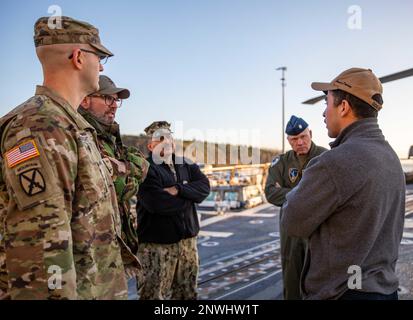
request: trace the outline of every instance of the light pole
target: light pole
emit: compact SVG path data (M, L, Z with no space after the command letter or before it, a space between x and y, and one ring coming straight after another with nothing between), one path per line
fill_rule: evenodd
M282 153L285 153L285 131L284 133L285 125L285 89L286 85L285 80L285 72L287 71L287 67L280 67L276 69L277 71L280 70L282 71L282 76L281 80L282 84Z

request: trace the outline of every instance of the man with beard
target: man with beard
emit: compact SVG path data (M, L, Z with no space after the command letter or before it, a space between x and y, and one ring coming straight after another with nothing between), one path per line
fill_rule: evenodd
M148 126L145 130L149 140L148 147L150 154L148 160L151 164L148 173L147 178L141 186L138 195L138 226L139 248L138 255L144 267L138 280L140 299L175 299L179 300L188 299L197 299L197 281L199 266L199 259L197 249L197 235L199 231L199 224L195 204L203 201L208 195L210 191L209 179L200 171L199 166L186 159L175 156L175 148L170 125L165 121L157 121Z
M111 172L116 192L118 205L122 224L122 237L134 254L138 249L138 241L136 232L137 222L136 214L131 209L132 204L131 201L138 191L139 186L144 180L148 171L149 163L145 160L143 155L134 147L128 147L123 144L121 137L119 125L115 120L116 114L118 110L122 105L124 100L129 98L130 92L128 89L118 88L110 78L104 75L100 75L99 80L99 90L84 98L78 110L81 115L96 129L99 150L103 158L113 170ZM132 268L128 261L124 261L126 269L130 276L138 271Z

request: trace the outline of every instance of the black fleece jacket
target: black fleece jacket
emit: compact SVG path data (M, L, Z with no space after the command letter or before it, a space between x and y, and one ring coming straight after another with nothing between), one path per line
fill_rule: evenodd
M191 163L186 159L178 158L174 157L175 169L177 176L177 181L175 181L174 176L167 164L155 164L150 155L149 157L150 167L146 179L139 188L137 209L138 217L138 237L140 243L150 243L169 244L179 242L180 240L197 236L199 229L199 225L195 203L200 203L207 197L210 191L209 179L200 171L198 165ZM173 196L164 190L164 188L176 186L179 192L177 196Z

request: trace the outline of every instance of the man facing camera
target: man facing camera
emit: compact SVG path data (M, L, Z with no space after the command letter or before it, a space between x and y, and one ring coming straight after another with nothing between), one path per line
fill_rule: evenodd
M155 300L171 299L182 300L197 299L197 281L199 266L199 260L197 248L197 237L199 230L199 224L195 204L203 201L208 195L210 191L209 181L196 164L191 163L186 159L176 157L174 142L170 128L170 124L164 121L158 121L153 123L145 129L149 141L147 146L150 152L148 160L150 165L147 177L139 189L138 198L138 233L139 245L138 256L143 266L143 270L138 278L139 293L142 300L148 299Z
M287 139L292 149L284 154L277 156L273 161L269 170L265 190L265 194L268 202L280 207L285 203L287 194L298 185L305 169L310 160L326 151L325 148L317 146L312 140L312 133L306 121L293 115L287 124L286 129ZM283 296L285 300L301 300L300 285L300 278L303 268L307 245L306 239L295 237L287 236L280 225L280 245L283 279ZM282 214L282 210L280 210L280 218Z

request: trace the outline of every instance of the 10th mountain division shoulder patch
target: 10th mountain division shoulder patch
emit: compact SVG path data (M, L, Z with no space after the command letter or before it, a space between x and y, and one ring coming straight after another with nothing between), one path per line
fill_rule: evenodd
M19 177L20 184L24 192L29 196L34 196L45 191L46 190L46 186L44 178L40 171L37 169L31 169L20 174Z

